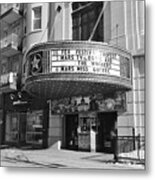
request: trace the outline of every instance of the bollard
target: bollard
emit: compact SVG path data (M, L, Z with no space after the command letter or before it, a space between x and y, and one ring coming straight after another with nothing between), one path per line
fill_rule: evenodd
M114 138L114 158L115 162L118 162L118 149L117 138L117 134Z
M118 141L117 134L117 130L111 130L111 134L110 132L111 136L112 145L112 149L114 156L114 161L117 162L118 162L118 148L117 139Z

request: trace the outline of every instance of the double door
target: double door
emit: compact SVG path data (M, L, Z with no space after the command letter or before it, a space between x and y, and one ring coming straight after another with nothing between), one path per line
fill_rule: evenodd
M114 149L112 133L117 133L115 132L116 128L117 118L117 113L115 112L105 112L103 113L99 113L98 116L98 120L99 124L98 129L98 133L96 139L96 148L98 152L113 153Z
M13 112L7 112L6 117L6 124L5 128L6 126L5 133L5 140L6 142L20 145L24 145L26 142L25 133L26 135L26 113L22 112L24 113L19 112L21 113Z
M110 133L116 129L117 117L117 113L115 112L109 112L97 113L97 112L92 114L91 113L83 114L66 115L65 118L65 140L66 148L69 149L76 150L89 151L93 151L109 153L113 153L113 140Z
M40 148L48 146L47 145L47 127L46 129L47 123L47 118L44 114L46 113L42 110L34 110L36 111L28 112L27 111L27 116L26 133L26 143L31 145L36 148Z

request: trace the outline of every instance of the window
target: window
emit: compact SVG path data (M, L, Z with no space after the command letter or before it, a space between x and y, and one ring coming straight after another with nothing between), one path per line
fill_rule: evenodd
M138 5L138 16L139 26L139 30L140 34L144 34L144 25L145 27L144 23L145 17L144 18L145 14L145 6L143 1L137 1Z
M36 30L41 29L41 6L37 7L36 7L32 9L32 30Z
M98 17L100 13L103 6L103 2L92 2L94 3L87 2L83 3L81 2L77 2L72 4L73 14L72 13L73 21L73 40L88 40L92 32ZM103 36L103 15L92 39L92 40L99 41L103 41L104 37Z
M12 72L18 72L19 70L19 61L15 61L14 63L13 61L12 68Z

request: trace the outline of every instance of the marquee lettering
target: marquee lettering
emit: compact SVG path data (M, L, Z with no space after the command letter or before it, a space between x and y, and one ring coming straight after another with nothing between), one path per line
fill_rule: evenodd
M66 48L54 49L48 49L49 59L48 65L49 69L49 73L59 73L63 72L74 73L91 73L105 75L110 75L114 76L130 78L130 63L129 58L126 57L120 53L113 52L108 49L86 49ZM39 64L35 64L35 61L32 61L32 66L35 71L32 72L40 72L38 67L40 67ZM37 61L40 62L42 61L41 58ZM35 53L34 56L32 57L35 57Z

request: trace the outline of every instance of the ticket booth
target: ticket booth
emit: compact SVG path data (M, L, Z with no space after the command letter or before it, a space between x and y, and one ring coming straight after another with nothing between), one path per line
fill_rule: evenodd
M115 112L81 112L83 113L79 113L65 116L65 129L66 149L84 151L98 152L113 153L113 144L111 135L111 131L115 129L116 128L117 118L117 113Z

